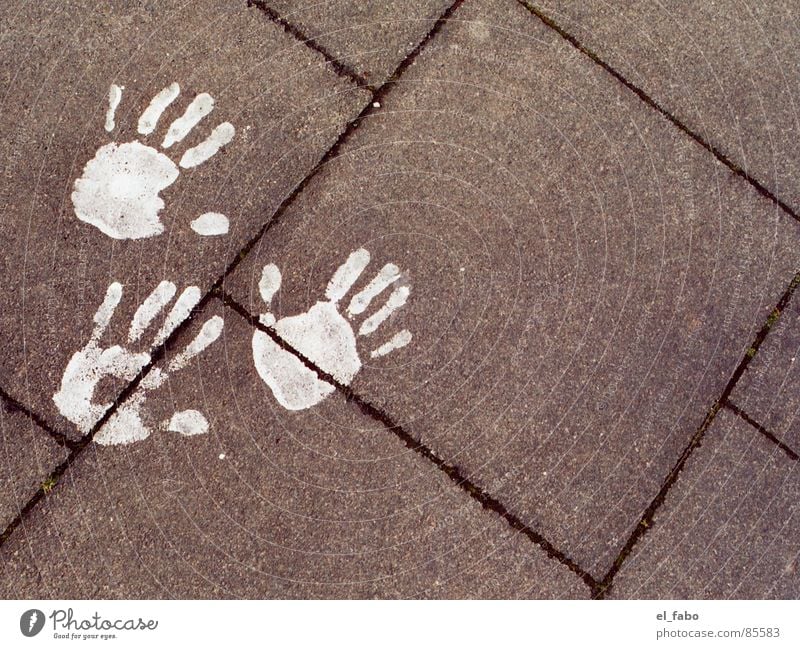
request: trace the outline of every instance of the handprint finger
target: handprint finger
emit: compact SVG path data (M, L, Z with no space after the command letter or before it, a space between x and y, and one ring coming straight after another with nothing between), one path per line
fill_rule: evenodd
M213 110L214 102L213 98L207 93L201 93L195 97L186 109L183 115L172 122L162 143L162 148L169 148L174 144L183 140L188 133L207 115Z
M105 122L105 130L110 133L115 127L115 112L121 100L123 87L115 84L112 84L109 89L109 105L106 113Z
M278 268L274 263L263 266L261 278L259 282L259 290L262 300L269 309L274 296L280 288L282 277ZM268 312L260 316L261 323L265 326L272 326L275 322L275 316Z
M201 236L213 236L226 234L229 230L229 219L224 215L219 213L209 212L198 217L190 223L191 229Z
M228 122L224 122L216 127L206 139L198 145L187 150L183 155L179 163L182 168L191 168L201 164L216 154L220 149L231 141L235 134L235 129L233 125Z
M346 262L337 269L329 283L326 290L326 297L332 302L338 302L349 291L352 286L358 279L370 261L370 253L366 250L361 248L351 253Z
M371 352L371 358L377 358L386 355L409 344L412 338L412 334L407 330L402 330L394 335L390 340Z
M178 325L186 319L192 310L200 300L201 296L200 289L194 286L191 286L185 289L173 306L164 323L154 339L153 345L157 347L162 344Z
M377 311L363 322L359 330L359 335L366 336L373 332L398 309L405 305L410 293L409 287L405 286L400 286L392 292L384 305Z
M136 342L153 320L173 298L176 292L176 288L175 284L169 281L162 281L152 292L136 311L131 323L128 335L128 342Z
M368 285L352 298L347 310L349 316L360 314L367 309L373 298L380 294L385 288L400 278L400 272L398 267L394 264L388 262L379 272Z
M209 428L208 422L202 412L195 410L184 410L186 411L175 412L169 421L166 425L167 430L180 433L181 435L190 436L207 433Z
M102 335L106 329L115 310L121 300L122 292L122 285L116 281L109 285L103 302L95 313L94 318L95 326L90 338L90 342L96 342Z
M138 133L144 135L148 135L153 132L161 116L166 109L180 94L180 88L177 83L173 83L155 95L146 109L141 115L138 122Z
M168 371L174 371L182 368L195 356L201 353L210 345L219 338L224 326L224 321L222 317L218 316L214 316L205 322L197 336L191 341L183 351L172 359L168 366Z

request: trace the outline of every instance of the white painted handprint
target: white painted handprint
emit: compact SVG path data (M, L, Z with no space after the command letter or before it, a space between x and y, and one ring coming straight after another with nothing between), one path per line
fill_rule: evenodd
M85 166L81 177L74 182L74 190L71 196L76 215L80 220L95 226L108 236L117 239L140 239L161 234L165 230L159 215L165 204L159 193L179 178L179 168L192 168L205 162L233 139L235 130L232 124L225 122L218 125L203 142L185 151L177 166L165 153L137 141L120 144L112 142L101 147ZM181 117L175 119L169 127L161 144L164 150L183 140L196 125L213 110L214 100L208 93L201 93L194 98ZM155 96L138 120L138 133L146 137L153 132L163 112L180 94L179 84L173 83ZM189 224L197 233L205 236L223 234L228 232L228 219L222 214L207 211ZM112 84L109 93L109 104L104 128L109 132L114 131L116 110L121 100L123 87Z
M53 400L63 416L76 425L81 432L87 433L113 404L95 402L95 389L104 378L109 377L130 381L150 362L152 356L146 351L136 352L118 344L103 349L99 344L121 299L123 286L115 281L108 287L105 298L94 317L94 329L87 344L72 356L65 370L59 391L53 396ZM104 445L129 443L144 439L152 432L142 419L140 412L148 392L162 386L169 373L180 369L217 339L223 328L223 319L216 315L206 322L199 333L182 352L171 359L165 371L154 366L143 378L132 395L124 402L94 437L94 441ZM174 297L177 289L172 282L162 281L138 308L129 327L127 345L136 344L158 315ZM199 288L190 286L178 297L153 339L150 349L160 346L182 321L186 319L201 298ZM203 414L193 409L175 413L162 427L187 435L207 432L208 425Z
M349 385L362 366L357 349L356 335L350 321L365 312L374 298L400 279L400 271L395 264L386 264L370 282L352 298L346 310L346 317L339 312L339 303L356 282L370 261L370 255L364 248L352 253L344 264L337 269L326 289L326 301L319 301L304 313L277 321L269 311L259 317L264 326L273 327L280 337L319 368L344 385ZM300 410L309 408L319 403L335 390L334 386L322 380L297 357L282 348L264 331L256 330L252 338L253 357L258 373L271 389L278 402L287 409ZM369 337L397 310L405 305L411 289L404 285L397 285L380 308L360 323L358 337ZM274 264L263 267L259 288L261 296L268 308L281 283L281 274ZM385 355L408 344L413 336L405 328L370 352L370 357L374 358Z

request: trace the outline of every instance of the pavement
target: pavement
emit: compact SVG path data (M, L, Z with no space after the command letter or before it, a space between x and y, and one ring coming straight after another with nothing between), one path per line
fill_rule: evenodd
M12 4L2 8L3 104L0 323L0 429L3 451L0 500L0 595L6 598L797 598L799 426L797 420L800 231L796 142L800 77L796 40L800 15L791 3L626 3L624 10L599 3L499 0L385 2L219 1L109 6L72 1Z

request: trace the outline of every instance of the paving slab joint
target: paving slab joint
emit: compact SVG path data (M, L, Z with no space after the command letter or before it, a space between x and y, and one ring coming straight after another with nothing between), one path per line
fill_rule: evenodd
M253 327L267 334L280 348L296 357L321 380L330 384L345 397L346 401L354 404L366 415L379 423L402 442L410 450L433 464L451 480L457 487L479 503L485 509L498 515L514 530L521 533L538 546L551 558L562 564L583 580L589 588L594 598L600 595L600 586L597 580L565 553L557 548L541 534L530 527L520 517L509 510L501 501L464 475L459 468L443 459L432 449L416 438L401 425L394 421L391 416L337 380L284 340L273 328L264 326L260 320L228 294L220 289L214 293L224 306L236 313Z
M66 459L57 466L40 485L36 493L32 496L15 517L0 534L0 549L6 543L15 530L19 527L30 512L62 482L62 478L72 464L89 445L97 433L116 412L121 405L130 397L144 378L150 371L164 356L166 352L180 335L183 330L205 306L212 296L210 291L203 297L179 326L175 328L159 347L152 351L151 359L114 399L111 405L84 436L77 440L64 445L69 451Z
M700 134L696 132L671 113L643 90L630 81L592 50L548 16L542 10L525 0L512 0L524 8L549 28L557 33L573 47L603 69L616 80L632 92L649 107L656 111L686 135L710 153L721 163L728 167L730 171L747 182L762 196L777 206L787 214L799 222L800 217L795 210L750 174L740 165L734 161Z
M220 290L226 277L232 274L241 262L271 228L279 222L289 207L327 163L337 157L342 148L365 119L377 111L385 96L391 91L406 69L410 67L428 43L440 32L444 25L465 0L455 0L440 16L411 52L401 61L387 80L376 89L365 88L371 96L357 116L347 123L338 138L325 152L317 163L287 196L254 236L244 245L212 287L211 292Z
M194 317L223 286L225 278L235 271L239 264L274 224L278 222L294 200L325 165L329 161L335 157L363 119L376 110L372 103L388 93L402 74L414 61L429 41L435 37L464 0L456 0L441 15L412 51L402 60L388 80L374 91L368 89L371 97L359 114L346 125L337 139L323 155L320 160L296 186L259 230L240 250L186 318L176 327L160 347L153 351L150 361L119 394L110 407L86 435L76 442L70 442L70 451L65 461L58 465L18 514L0 535L0 549L24 519L59 483L61 478L78 456L91 442L96 434L121 405L136 389L142 380L162 357L169 346L193 321Z
M360 74L350 66L342 62L317 41L306 34L299 28L284 18L263 0L247 0L247 7L254 7L258 9L271 21L278 25L288 34L299 41L304 45L322 56L336 74L354 83L358 86L374 92L374 88L364 76Z
M47 423L45 419L13 397L0 386L0 401L5 411L9 413L19 413L25 416L33 422L53 439L56 443L65 448L71 450L75 447L76 443L68 438L65 434L59 432L54 429Z
M638 523L608 572L599 582L601 597L613 586L613 579L632 552L634 547L653 526L655 513L665 501L669 491L678 479L689 458L702 443L706 433L720 410L724 407L732 408L728 398L741 377L755 357L770 331L775 325L792 298L800 282L800 271L793 278L750 345L725 386L722 393L709 410L700 426L684 449L654 498L642 514Z
M775 444L792 460L796 462L800 460L800 455L785 443L778 437L744 411L730 400L726 400L723 405L725 407L742 419Z

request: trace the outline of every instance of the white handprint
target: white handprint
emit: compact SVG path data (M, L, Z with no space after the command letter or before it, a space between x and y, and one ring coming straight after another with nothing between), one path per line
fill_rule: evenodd
M229 122L218 125L204 141L184 152L177 166L167 155L137 141L120 144L112 142L101 147L85 166L81 177L74 182L74 190L71 196L76 215L80 220L95 226L108 236L117 239L138 239L161 234L165 230L158 214L165 205L159 193L173 183L179 176L179 169L198 166L213 156L234 137L235 129ZM182 116L174 120L168 129L160 147L166 149L183 140L200 121L213 110L214 100L208 93L200 93L189 105ZM178 83L173 83L155 96L138 120L138 133L146 137L153 132L162 114L181 92ZM228 219L222 214L207 212L191 222L191 227L200 235L225 234L228 230ZM115 111L121 100L123 87L112 84L109 93L109 106L104 127L110 132L115 128Z
M87 344L72 356L65 370L59 391L52 398L62 415L77 426L80 431L87 433L111 406L111 403L97 403L93 397L99 382L109 376L129 382L151 361L149 352L134 352L118 344L104 349L99 343L122 296L123 286L115 281L108 287L105 298L94 317L95 326ZM152 433L142 419L140 412L148 392L161 386L170 372L182 369L191 358L200 353L218 338L223 328L223 319L216 315L205 323L200 332L185 349L171 360L164 371L154 367L143 378L132 395L125 401L94 437L94 441L103 444L125 444L144 439ZM175 295L176 287L172 282L162 281L136 311L128 331L128 344L137 343L149 326ZM179 296L151 343L151 349L160 346L182 321L186 319L201 298L199 288L190 286ZM207 432L208 425L202 413L192 410L175 413L162 427L187 435Z
M370 261L368 250L360 249L352 253L344 264L338 268L327 287L326 293L327 301L319 301L304 313L276 321L275 316L268 312L260 316L261 323L268 327L273 326L280 337L318 367L344 385L349 385L361 367L355 336L350 320L366 311L373 299L388 287L400 280L400 270L393 264L386 264L370 282L352 298L346 311L347 319L339 311L339 303L358 279ZM322 380L296 356L283 349L264 331L255 330L252 341L254 362L259 375L268 385L279 403L289 410L302 410L316 405L335 390L334 386ZM358 330L358 336L370 336L398 309L405 304L410 293L409 286L398 285L380 308L362 322ZM281 275L276 265L270 264L263 268L259 288L262 299L269 306L273 297L280 287ZM370 355L374 358L385 355L408 344L413 336L406 330L401 330L388 341L374 349Z

